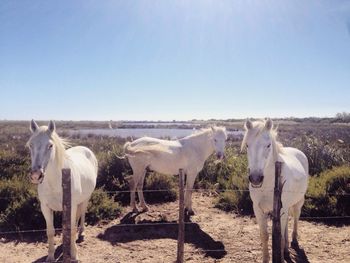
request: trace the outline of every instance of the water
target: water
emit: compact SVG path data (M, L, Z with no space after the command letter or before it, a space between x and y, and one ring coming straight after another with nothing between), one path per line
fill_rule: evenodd
M86 137L90 135L100 136L117 137L125 138L130 137L137 138L141 137L146 136L157 138L168 138L175 139L184 137L190 135L196 131L195 129L189 129L173 128L169 129L163 128L125 128L121 129L89 129L69 130L67 131L68 135L73 137L77 136L82 137ZM240 131L228 131L228 135L237 138L243 137L243 131L239 130Z

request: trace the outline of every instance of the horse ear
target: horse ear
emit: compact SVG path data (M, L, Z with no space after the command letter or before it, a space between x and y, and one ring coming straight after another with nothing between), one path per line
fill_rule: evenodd
M265 122L265 127L267 130L271 130L273 126L273 123L271 119L269 118L267 118Z
M30 130L33 134L39 127L36 122L32 119L30 125Z
M253 128L253 124L251 120L249 119L247 119L244 126L246 127L244 128L248 130Z
M55 128L55 124L51 119L48 126L48 130L51 134L54 130L55 132L56 126Z

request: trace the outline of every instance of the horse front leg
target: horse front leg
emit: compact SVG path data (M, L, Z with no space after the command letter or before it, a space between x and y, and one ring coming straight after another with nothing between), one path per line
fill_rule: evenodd
M253 209L259 226L261 242L262 243L263 261L263 263L268 263L269 261L268 241L269 237L268 235L267 222L267 215L263 213L263 212L259 207L258 205L253 204Z
M280 220L281 224L281 255L285 256L284 257L284 258L288 257L289 251L288 232L288 209L281 209L281 216Z
M186 177L185 196L185 209L186 209L189 216L191 216L195 214L192 207L192 196L193 188L196 176L196 173L193 173L189 172L187 174L186 172Z
M77 225L76 226L77 210L77 205L72 205L71 210L71 248L71 256L72 260L78 260L77 248L76 243Z
M49 246L48 251L48 255L46 260L47 262L51 262L55 260L54 255L55 250L54 239L55 229L54 231L53 214L53 210L52 210L47 206L46 205L41 203L41 210L44 216L46 223L46 230L48 241Z

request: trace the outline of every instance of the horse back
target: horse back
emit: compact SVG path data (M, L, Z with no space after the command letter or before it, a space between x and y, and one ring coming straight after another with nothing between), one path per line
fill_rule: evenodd
M91 194L95 187L96 183L98 167L97 160L94 154L91 150L86 147L81 146L77 146L71 148L66 151L67 157L65 164L65 168L70 168L72 176L72 183L73 191L76 191L87 197Z
M282 161L285 172L286 173L288 173L288 177L297 181L308 178L309 171L308 170L308 162L307 158L304 153L299 150L295 148L289 147L285 147L279 157L279 161Z

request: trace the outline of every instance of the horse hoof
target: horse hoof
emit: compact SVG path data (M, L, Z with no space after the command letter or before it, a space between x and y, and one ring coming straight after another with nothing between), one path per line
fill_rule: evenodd
M137 208L135 208L137 207L133 208L132 212L134 213L138 213L139 212Z
M142 212L148 212L149 211L149 207L147 206L146 206L142 208Z
M191 209L186 209L186 212L188 216L192 216L195 215L194 211Z
M284 255L284 259L289 259L290 257L290 255L289 250L284 250L283 257Z
M294 248L299 248L299 245L297 240L293 240L291 243L291 247Z
M75 241L78 243L82 243L83 242L85 238L85 234L83 233L81 234L79 234L78 239Z

